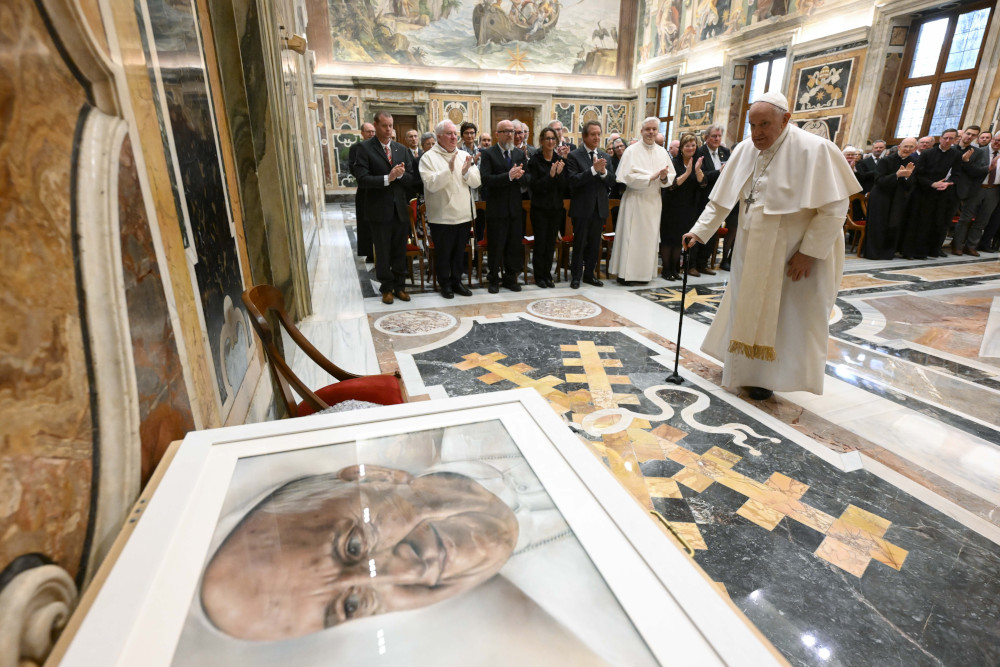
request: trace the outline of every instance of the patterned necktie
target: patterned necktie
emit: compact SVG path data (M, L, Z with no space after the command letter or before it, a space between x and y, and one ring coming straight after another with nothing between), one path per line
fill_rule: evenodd
M996 173L997 175L996 163L998 152L997 150L993 150L991 160L991 167L988 174L988 179L987 183L991 185L996 184Z
M386 156L387 159L390 165L392 165L392 161L391 150L389 145L385 145L384 148Z

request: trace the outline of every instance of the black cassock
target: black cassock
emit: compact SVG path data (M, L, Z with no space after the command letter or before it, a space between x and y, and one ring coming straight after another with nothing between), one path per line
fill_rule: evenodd
M914 213L910 207L913 192L916 186L915 175L908 178L900 178L896 176L897 170L915 161L915 155L911 155L904 159L895 154L877 161L873 187L868 198L868 210L865 237L864 257L871 259L892 260L899 245L902 231L912 219Z

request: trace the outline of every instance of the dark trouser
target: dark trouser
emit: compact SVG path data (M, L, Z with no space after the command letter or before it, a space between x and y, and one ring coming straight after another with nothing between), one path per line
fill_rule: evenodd
M718 235L714 234L705 244L696 244L689 252L689 268L694 267L700 271L708 269L708 265L711 258L712 249L717 247Z
M406 245L410 222L401 220L394 216L392 219L373 223L371 229L374 245L376 278L380 284L379 290L382 294L405 289L406 265Z
M357 255L363 257L372 257L374 253L370 222L365 218L365 210L363 197L356 197L356 221L357 243Z
M449 224L429 223L431 237L434 244L437 280L441 286L454 286L460 283L462 274L465 267L465 254L469 238L471 220L457 224Z
M532 226L534 235L533 268L535 281L552 279L551 271L553 262L557 233L562 223L565 211L563 208L553 209L532 208L531 213Z
M599 260L601 236L605 219L600 217L590 218L573 218L573 232L574 236L572 249L571 270L572 279L577 280L585 277L593 277L595 268Z
M492 217L487 219L488 263L489 267L488 278L490 283L500 283L502 274L502 282L506 284L516 283L522 268L522 251L523 229L520 213L517 217L511 218Z
M984 250L988 251L996 247L1000 241L1000 203L993 208L992 214L989 217L985 230L979 241L977 246L979 250ZM996 189L991 192L1000 192Z
M958 207L958 201L954 191L954 186L940 194L931 219L928 241L928 256L933 257L941 253L953 219Z

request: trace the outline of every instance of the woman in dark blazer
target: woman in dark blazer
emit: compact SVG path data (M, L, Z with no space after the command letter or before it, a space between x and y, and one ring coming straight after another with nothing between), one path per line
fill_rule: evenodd
M554 151L560 138L552 128L544 128L540 134L540 150L529 159L527 171L530 177L531 217L534 239L533 267L535 284L542 288L554 286L551 271L554 255L557 231L562 227L563 217L563 203L565 188L565 161Z
M680 139L680 146L677 157L673 158L674 166L677 176L674 182L669 188L662 190L663 202L661 213L660 240L660 249L663 266L661 275L668 280L679 280L679 263L682 246L681 237L691 229L704 208L708 191L705 175L701 167L703 158L694 156L698 148L696 136L690 133L684 133ZM696 258L692 255L689 259L688 274L694 276L700 275L696 269Z

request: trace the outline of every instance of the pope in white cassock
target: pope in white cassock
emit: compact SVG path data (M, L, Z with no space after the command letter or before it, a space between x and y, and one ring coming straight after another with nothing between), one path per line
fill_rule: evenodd
M644 119L641 131L642 140L628 147L623 154L616 172L617 180L627 186L620 207L609 272L617 275L618 281L636 284L649 281L656 275L659 244L660 215L662 203L660 189L670 186L676 176L669 153L655 142L660 120L654 116Z
M849 196L862 188L836 145L789 124L788 100L778 93L766 93L753 104L748 112L752 138L737 145L710 195L710 201L695 226L684 237L685 248L710 239L734 205L739 207L739 223L730 279L716 317L701 349L724 363L723 387L747 387L751 399L761 400L770 397L773 391L805 391L822 394L829 332L829 319L842 278L844 257L843 227Z

